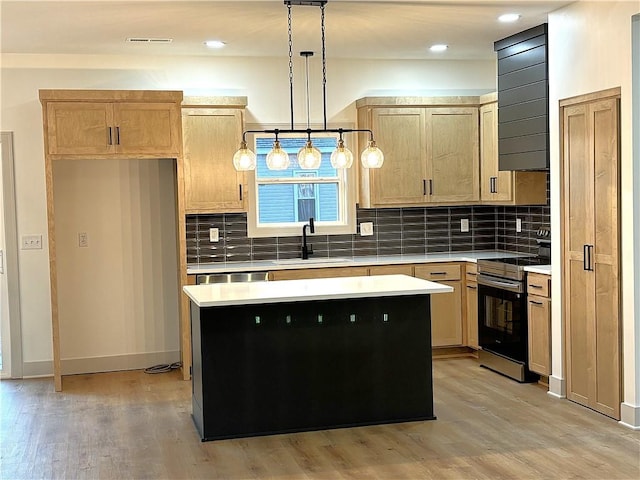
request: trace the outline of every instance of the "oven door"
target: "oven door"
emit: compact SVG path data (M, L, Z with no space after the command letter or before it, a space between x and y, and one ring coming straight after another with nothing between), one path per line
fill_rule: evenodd
M523 290L523 282L511 281L480 274L478 278L478 306L479 340L481 348L527 364L528 359L527 326L527 313L526 294Z

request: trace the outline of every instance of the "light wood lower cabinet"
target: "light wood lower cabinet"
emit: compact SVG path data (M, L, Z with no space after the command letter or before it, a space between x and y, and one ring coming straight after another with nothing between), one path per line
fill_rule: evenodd
M410 276L413 276L413 265L385 265L383 266L377 266L369 268L369 275L385 275L402 274Z
M445 346L463 346L462 296L461 265L456 263L437 263L424 265L414 265L415 277L433 281L453 287L454 291L450 293L431 295L432 346L436 347Z
M551 374L551 352L550 345L551 323L550 300L549 296L550 288L550 277L546 275L528 273L527 277L528 333L528 358L530 370L541 375L548 376Z
M288 280L301 279L324 278L358 276L368 276L368 267L331 267L329 268L292 269L286 270L274 270L269 273L269 280Z
M466 267L465 272L465 318L466 345L475 349L479 349L478 316L478 304L477 265L469 263Z

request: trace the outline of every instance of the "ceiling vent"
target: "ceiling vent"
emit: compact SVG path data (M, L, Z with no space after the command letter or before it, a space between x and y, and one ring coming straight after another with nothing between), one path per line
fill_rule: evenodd
M137 43L160 44L167 44L172 42L172 39L168 38L155 38L135 37L131 37L126 39L126 43Z

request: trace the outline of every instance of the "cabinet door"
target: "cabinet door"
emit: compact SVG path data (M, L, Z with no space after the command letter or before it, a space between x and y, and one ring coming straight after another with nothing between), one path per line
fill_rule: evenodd
M429 202L438 203L479 201L479 151L478 108L463 107L461 108L434 108L426 110L427 139L427 198Z
M180 152L180 146L181 138L179 126L179 109L177 105L172 103L114 103L114 112L117 153L139 155L149 155L160 154L165 155L172 153L178 156Z
M439 283L453 287L454 291L450 293L436 294L431 296L432 346L457 346L462 345L462 308L461 281L439 281Z
M551 374L550 330L550 302L548 298L528 295L528 339L529 369L534 372L547 376Z
M113 111L111 103L68 102L49 102L47 109L47 126L48 154L60 154L99 155L109 154L115 152L115 131L113 127Z
M332 267L328 268L295 269L285 270L277 270L270 272L270 278L273 280L290 280L318 278L351 277L349 276L367 276L368 272L367 267Z
M467 338L467 346L477 349L479 348L478 319L478 301L477 282L467 282L465 299L466 303L466 316Z
M233 155L237 149L239 140L242 136L242 112L238 110L193 108L183 110L184 160L185 210L189 213L232 212L245 211L245 205L242 191L244 180L244 174L235 170L232 163Z
M382 266L375 266L369 268L369 275L387 275L402 274L410 276L413 276L413 265L384 265Z
M426 164L425 135L425 111L421 108L374 108L372 112L372 129L375 133L377 144L384 154L385 158L383 167L379 169L370 169L369 174L371 178L370 194L372 206L381 206L423 204L425 200Z
M493 103L484 105L480 108L480 146L481 182L480 186L481 194L481 200L486 201L511 202L513 193L512 188L512 172L508 171L499 171L498 160L498 138L497 103Z

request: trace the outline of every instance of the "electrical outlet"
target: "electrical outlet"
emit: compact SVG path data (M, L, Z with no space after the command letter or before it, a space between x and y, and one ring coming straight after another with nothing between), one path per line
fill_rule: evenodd
M219 242L219 229L217 228L210 228L209 231L209 241L212 242Z
M518 233L522 232L522 221L520 218L516 218L516 232Z
M79 232L78 235L78 247L85 248L89 247L88 242L88 234L85 232Z
M461 219L461 223L460 226L461 232L469 232L469 220L467 219Z
M372 236L373 234L373 228L374 230L373 222L363 222L361 223L360 224L360 235L363 236Z
M21 239L22 240L21 245L22 250L30 249L42 249L42 235L23 235Z

